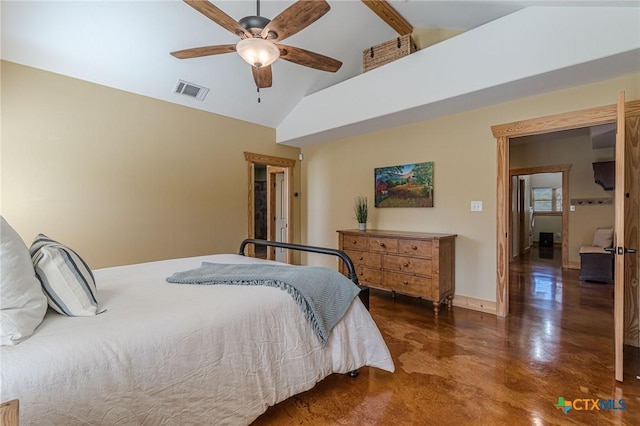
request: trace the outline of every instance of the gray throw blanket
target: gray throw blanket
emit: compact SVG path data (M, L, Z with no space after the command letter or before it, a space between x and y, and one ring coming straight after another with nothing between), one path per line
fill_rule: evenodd
M346 277L334 270L323 267L275 265L269 264L226 264L203 262L201 267L183 272L176 272L165 280L170 283L192 284L266 285L279 288L288 292L299 305L305 317L324 346L327 342L330 331L343 316L360 289Z

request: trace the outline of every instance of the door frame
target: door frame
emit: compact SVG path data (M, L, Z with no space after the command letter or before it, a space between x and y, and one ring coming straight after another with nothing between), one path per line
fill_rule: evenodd
M623 126L622 136L628 132L634 148L624 144L624 151L632 151L633 164L626 162L621 165L619 148L616 154L616 196L630 197L635 211L620 211L620 204L624 207L625 203L616 202L616 229L622 229L617 225L621 216L633 224L633 234L616 235L617 240L622 238L622 243L616 242L618 250L631 247L632 241L638 242L640 231L637 226L640 207L638 184L629 180L637 180L640 155L637 155L639 140L636 129L640 128L640 100L624 102L624 94L622 91L618 104L609 105L504 124L490 127L497 142L497 233L496 248L497 252L496 305L497 316L507 317L509 310L509 265L511 233L509 216L511 205L506 203L510 200L511 177L509 171L509 138L594 126L611 123L618 123L618 135ZM630 344L639 344L634 336L639 334L638 314L640 299L638 284L640 273L636 257L632 261L633 266L621 271L618 265L624 265L624 260L616 259L616 274L614 290L614 367L616 380L623 381L623 343L623 335L632 334L634 339ZM615 146L620 147L619 139Z
M254 164L278 167L284 169L285 184L287 197L287 223L286 242L293 242L293 207L294 177L293 170L297 160L286 158L248 152L244 152L244 157L247 162L248 190L247 202L248 220L247 234L248 238L255 238L255 222L254 185ZM247 256L255 257L255 247L251 244L247 246ZM285 257L286 263L293 263L293 254L291 250L287 250Z
M496 212L497 216L496 237L496 273L496 316L507 317L509 310L509 261L511 254L509 250L510 240L509 216L510 204L509 142L510 138L555 132L611 123L616 122L617 112L617 104L609 105L524 120L491 126L492 133L497 143L497 197ZM640 100L625 102L625 118L640 116Z
M569 268L568 247L569 236L568 231L570 203L569 190L569 173L573 164L557 164L559 165L539 166L529 167L509 170L509 181L510 187L509 191L510 197L513 192L511 186L513 176L518 176L545 173L562 173L562 189L563 193L562 204L562 244L561 248L562 256L562 268ZM513 247L513 238L509 238L509 245L508 247L509 253L512 253ZM512 229L513 217L509 209L509 217L510 229Z

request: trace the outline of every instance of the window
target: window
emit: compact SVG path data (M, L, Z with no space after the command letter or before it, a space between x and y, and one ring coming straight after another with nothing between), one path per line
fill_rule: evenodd
M562 212L562 188L542 187L541 188L532 188L532 203L534 212L543 212L547 213L558 212Z

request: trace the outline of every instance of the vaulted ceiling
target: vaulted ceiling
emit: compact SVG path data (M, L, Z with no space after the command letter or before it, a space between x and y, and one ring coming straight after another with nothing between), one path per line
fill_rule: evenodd
M286 44L299 47L337 59L344 63L339 71L331 74L280 60L273 64L273 87L261 90L261 102L257 103L257 94L250 67L236 53L181 60L169 55L172 51L199 46L236 43L238 38L181 1L6 1L1 2L2 22L2 59L124 90L272 127L276 127L304 96L346 80L362 73L362 50L394 38L399 34L360 1L328 1L331 10L314 23L286 40ZM391 5L415 27L435 30L448 29L465 31L524 7L516 1L443 2L439 1L391 1ZM217 7L236 20L256 13L256 1L211 0ZM172 93L179 79L211 89L203 102ZM261 0L260 15L272 19L295 2Z
M4 1L0 2L2 23L1 58L5 60L194 108L275 128L279 127L303 101L362 74L362 52L370 47L395 38L402 29L392 28L396 18L388 10L394 11L414 28L414 36L421 48L443 39L463 33L533 5L583 6L631 6L630 13L639 13L636 1L451 1L389 0L386 15L377 16L362 0L329 1L330 11L301 31L286 39L286 44L338 59L344 65L335 73L324 72L282 60L273 63L273 86L260 91L261 103L257 102L256 88L250 66L235 53L178 60L170 52L193 47L236 43L239 38L181 1ZM256 1L212 0L213 4L234 20L256 14ZM173 92L179 80L210 89L203 101ZM261 0L260 15L272 19L292 5L293 1Z

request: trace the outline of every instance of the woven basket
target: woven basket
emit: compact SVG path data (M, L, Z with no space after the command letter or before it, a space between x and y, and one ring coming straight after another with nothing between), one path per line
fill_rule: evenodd
M410 34L408 34L372 47L363 51L363 71L366 72L401 58L417 51L417 47Z

